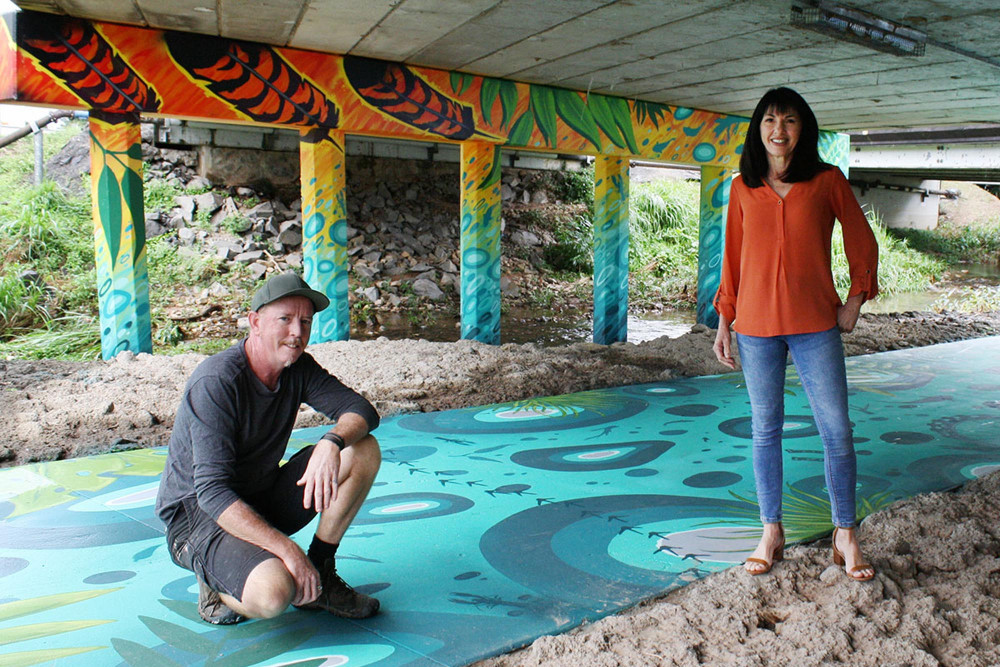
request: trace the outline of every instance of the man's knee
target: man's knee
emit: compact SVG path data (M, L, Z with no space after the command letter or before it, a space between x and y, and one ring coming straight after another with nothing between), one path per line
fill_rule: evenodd
M241 604L247 615L256 618L272 618L282 613L288 606L294 597L296 589L294 580L278 558L270 558L253 569L248 577L244 588Z
M380 446L376 438L371 435L367 435L352 446L355 463L370 476L374 477L380 468L381 460L381 453Z

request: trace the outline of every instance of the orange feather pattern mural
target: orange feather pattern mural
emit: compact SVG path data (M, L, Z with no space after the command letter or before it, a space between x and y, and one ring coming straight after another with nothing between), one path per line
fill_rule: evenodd
M10 40L0 40L0 99L114 112L138 111L182 118L295 127L322 127L354 134L449 142L478 140L521 149L580 154L626 156L694 164L735 165L747 119L641 101L349 56L341 56L213 37L77 20L25 11L6 17Z

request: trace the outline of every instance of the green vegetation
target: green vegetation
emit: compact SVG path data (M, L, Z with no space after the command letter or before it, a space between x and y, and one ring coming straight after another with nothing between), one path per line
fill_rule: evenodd
M880 292L886 296L900 293L926 290L943 275L947 268L946 263L938 259L916 251L885 227L877 214L869 212L868 217L879 246L879 280ZM850 285L848 266L843 246L843 238L838 224L833 234L833 267L835 283L842 296L846 295Z
M30 185L33 163L31 142L21 141L0 151L0 356L43 358L98 358L100 352L93 234L89 189L81 196L69 197L51 182L38 187ZM666 180L632 185L630 204L630 306L638 311L672 305L692 309L696 298L699 210L698 183ZM230 344L228 340L211 338L186 342L180 326L168 317L168 309L219 281L242 302L236 306L245 309L256 284L246 267L226 264L193 248L179 247L165 236L147 241L146 248L154 344L158 352L214 352ZM888 230L872 215L873 226L880 248L880 288L884 295L926 290L962 262L995 263L1000 255L1000 229L996 222L934 231ZM553 217L551 208L531 205L511 212L523 228L538 230L541 237L555 239L541 250L552 276L571 285L578 298L590 299L593 264L593 169L542 176L554 197L572 205ZM1000 309L1000 288L964 287L947 290L934 307L975 312ZM182 189L161 180L148 180L144 190L145 208L150 211L170 211ZM427 324L439 311L428 310L405 281L399 289L405 312L415 325ZM839 231L833 236L834 276L839 290L845 292L850 281ZM79 122L46 132L46 153L48 158L83 127ZM525 302L533 308L550 309L562 293L542 287L525 295ZM361 297L351 310L353 324L377 321L374 304ZM235 213L219 223L220 229L233 231L246 225ZM537 264L537 249L506 248ZM194 225L206 230L211 228L208 212L198 212ZM252 198L243 202L244 208L257 202Z
M662 180L653 182L635 184L630 191L630 241L629 260L631 273L630 300L636 308L647 308L664 301L693 304L696 292L699 224L699 203L700 189L697 183L675 180Z
M922 253L934 255L951 264L966 263L996 263L1000 257L1000 226L991 227L969 226L967 227L943 227L935 231L908 229L893 229L888 231L891 236L905 242L908 247Z

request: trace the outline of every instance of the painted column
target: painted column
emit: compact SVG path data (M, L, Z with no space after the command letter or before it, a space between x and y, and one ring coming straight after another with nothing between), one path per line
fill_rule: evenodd
M348 285L347 218L345 195L346 175L345 171L344 132L319 128L300 131L300 171L303 230L303 278L312 288L325 294L330 300L330 307L315 315L310 340L314 343L349 339L350 330Z
M124 350L152 353L152 344L148 280L145 242L141 138L138 114L107 114L93 110L90 114L90 140L92 204L100 318L102 357L108 360Z
M500 343L501 203L500 199L501 151L498 145L484 142L462 142L461 149L461 337L495 345Z
M629 164L628 158L599 156L595 160L594 277L594 342L600 344L623 342L627 339L629 256Z
M732 169L728 167L702 166L701 173L699 244L697 290L698 299L696 321L712 328L718 328L718 315L712 304L720 283L725 231L725 220L732 177Z

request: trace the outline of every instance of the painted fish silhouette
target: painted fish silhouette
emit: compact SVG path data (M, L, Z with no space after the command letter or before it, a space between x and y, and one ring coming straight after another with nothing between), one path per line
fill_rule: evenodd
M494 497L498 494L503 495L513 494L520 496L524 494L532 486L523 484L513 484L509 485L504 485L485 492Z

